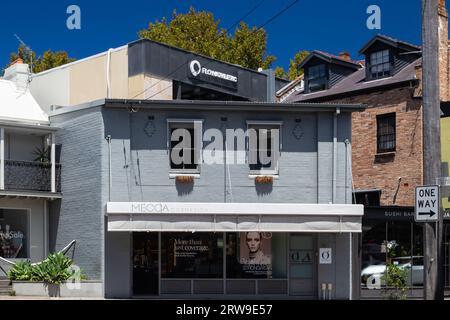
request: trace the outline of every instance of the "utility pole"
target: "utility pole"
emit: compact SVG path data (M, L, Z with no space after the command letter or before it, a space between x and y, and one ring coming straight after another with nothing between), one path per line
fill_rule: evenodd
M435 185L441 174L440 119L439 65L439 41L438 0L422 0L422 39L423 45L422 60L423 112L423 171L424 185ZM443 299L443 285L439 278L440 264L440 251L439 230L442 223L442 210L439 211L439 217L437 222L426 222L423 227L424 247L424 298L428 300Z

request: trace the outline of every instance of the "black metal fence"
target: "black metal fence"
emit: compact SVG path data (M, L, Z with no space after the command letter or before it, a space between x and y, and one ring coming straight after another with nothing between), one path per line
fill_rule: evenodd
M51 192L51 163L45 163L13 160L5 160L5 190L21 190L34 191ZM61 165L56 163L56 191L61 192Z

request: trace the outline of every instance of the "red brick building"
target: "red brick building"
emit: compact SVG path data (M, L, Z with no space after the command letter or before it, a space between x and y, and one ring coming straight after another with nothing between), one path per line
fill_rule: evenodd
M422 246L422 226L414 222L414 198L415 186L423 184L423 120L421 80L422 71L421 54L421 47L382 35L378 35L369 40L360 50L360 54L364 56L364 61L352 61L348 53L342 53L337 56L320 51L313 51L304 61L301 66L304 70L304 79L298 80L301 89L287 91L279 98L285 102L299 102L362 103L368 107L364 112L352 115L352 163L354 190L354 201L365 205L365 217L363 223L362 250L362 265L363 273L374 266L385 263L388 255L394 255L400 263L412 262L413 266L408 276L412 286L421 286L423 277ZM450 81L448 26L448 15L445 5L445 0L440 0L439 10L440 68L440 89L441 101L450 101L449 85ZM450 270L447 266L446 275L446 285L449 286ZM394 249L390 253L387 244L394 243ZM447 261L449 258L450 247L447 243ZM446 234L447 242L450 236Z

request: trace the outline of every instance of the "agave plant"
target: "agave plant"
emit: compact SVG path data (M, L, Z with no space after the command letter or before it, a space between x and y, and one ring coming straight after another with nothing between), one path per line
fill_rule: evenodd
M81 270L74 270L71 268L73 261L62 253L56 253L48 255L50 256L40 264L34 265L27 261L19 262L10 270L9 277L11 280L22 281L39 281L51 284L60 284L63 282L75 277L78 279L86 279L85 275L83 274Z
M23 281L31 281L32 279L32 271L33 267L29 261L19 261L21 262L17 262L10 270L9 269L8 276L10 280Z
M34 161L39 162L43 164L48 164L50 163L50 159L49 152L50 154L50 149L49 147L45 147L39 148L41 147L36 147L33 153L34 153L35 157Z

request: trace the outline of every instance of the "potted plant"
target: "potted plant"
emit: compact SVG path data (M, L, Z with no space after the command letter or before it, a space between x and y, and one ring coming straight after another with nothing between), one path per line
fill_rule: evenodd
M273 177L271 176L257 176L255 179L255 183L260 184L272 184L273 182Z
M50 297L60 296L60 285L75 277L81 280L86 278L81 271L76 271L71 268L73 261L62 253L49 254L48 258L39 264L32 264L28 261L22 261L15 264L8 273L8 276L11 281L22 282L29 282L30 287L34 284L38 286L44 287L39 290L45 290Z
M194 177L192 176L186 175L188 176L184 175L180 175L182 176L176 176L176 182L181 183L193 183L194 181Z

